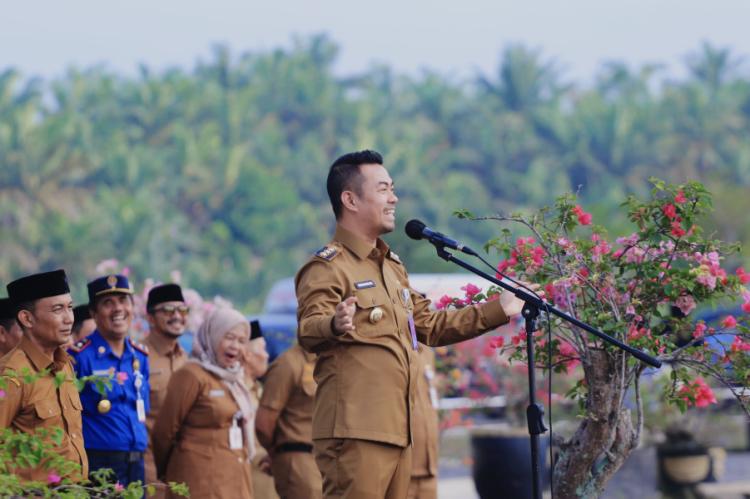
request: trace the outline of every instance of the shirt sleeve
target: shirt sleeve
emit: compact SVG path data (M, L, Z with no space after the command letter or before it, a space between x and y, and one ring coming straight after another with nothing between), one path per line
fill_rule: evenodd
M1 374L5 385L4 392L4 396L0 398L0 428L9 428L19 411L23 397L23 388L19 380L14 377L10 377L5 374Z
M337 336L333 333L332 323L336 306L344 300L344 290L336 268L328 262L316 260L312 260L299 271L296 280L296 292L298 303L298 340L302 348L311 352L319 352L330 348L336 344Z
M286 405L294 388L295 382L301 374L292 361L289 354L282 354L270 367L264 381L264 387L263 394L260 401L261 406L277 411L281 411Z
M434 311L430 309L431 301L411 289L411 295L414 305L413 311L415 327L419 341L431 346L440 346L456 343L476 337L509 321L509 320L498 300L488 302L455 310L442 310Z
M152 439L154 458L157 469L157 476L162 477L166 472L168 461L177 435L187 415L197 399L200 392L200 381L190 369L182 368L172 375L168 384L166 397L155 423Z

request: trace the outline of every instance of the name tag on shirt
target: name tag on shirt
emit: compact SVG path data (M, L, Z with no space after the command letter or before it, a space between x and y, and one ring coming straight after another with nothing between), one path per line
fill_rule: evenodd
M225 396L225 391L221 389L214 389L209 391L209 397L221 397Z
M229 445L231 450L235 450L242 449L243 447L242 429L237 425L237 421L238 420L234 419L232 425L229 430Z
M111 373L109 369L100 369L98 370L93 370L92 373L95 376L109 376Z
M362 281L354 283L355 288L359 290L360 289L366 289L375 287L375 285L374 281L370 280L365 280L367 281Z
M145 422L146 420L146 416L144 400L140 398L139 397L136 401L137 417L139 422Z

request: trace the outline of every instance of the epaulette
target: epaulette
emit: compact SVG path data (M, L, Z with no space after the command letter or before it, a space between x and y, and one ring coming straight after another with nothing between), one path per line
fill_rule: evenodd
M337 247L333 245L327 245L319 249L315 254L315 256L330 262L340 253Z
M69 349L76 353L79 353L84 350L92 344L91 340L89 338L85 338L81 340L80 340L71 346L70 347Z
M399 256L394 252L393 251L389 251L389 255L391 259L398 263L403 265L403 264Z
M148 347L145 344L136 342L132 339L129 339L130 342L133 348L134 348L142 353L147 356L149 355Z

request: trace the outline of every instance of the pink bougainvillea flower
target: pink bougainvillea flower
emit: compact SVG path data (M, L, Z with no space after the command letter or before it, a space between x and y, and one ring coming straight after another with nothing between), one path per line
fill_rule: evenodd
M744 313L750 314L750 302L744 302L742 305L742 309Z
M505 338L502 336L496 336L491 339L489 343L491 347L496 349L501 348L504 346L504 342Z
M696 308L696 303L693 297L688 294L679 296L675 302L675 306L678 307L685 316L689 315L690 312Z
M704 322L701 322L697 323L692 335L695 339L701 338L703 337L707 327Z
M465 291L466 298L473 299L475 295L476 295L482 291L482 289L470 283L468 283L468 284L460 288Z
M744 285L750 283L750 274L746 273L745 269L743 267L739 267L736 271L736 275L737 275L739 279L741 284Z
M729 329L736 327L737 323L737 321L735 317L731 315L729 315L723 319L721 323L722 327Z
M674 202L678 204L682 204L686 202L687 200L682 190L679 190L674 199Z
M435 305L437 309L441 310L445 308L453 303L453 298L447 295L443 295L438 301Z
M115 492L120 492L124 491L124 486L118 481L116 483L114 488Z
M51 485L58 484L61 480L61 476L56 473L55 471L52 471L48 474L47 479L47 483Z
M666 203L668 204L663 205L661 209L663 213L668 219L673 220L677 215L676 207L672 204L670 203Z
M735 336L733 342L731 346L731 352L743 352L750 351L750 344L746 342L739 336Z
M116 380L121 386L124 382L128 380L128 373L126 372L117 372L116 376Z
M4 398L6 396L6 392L2 389L0 389L0 398Z

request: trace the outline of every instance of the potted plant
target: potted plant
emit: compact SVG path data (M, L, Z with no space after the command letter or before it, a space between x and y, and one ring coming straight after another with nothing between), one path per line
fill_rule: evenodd
M558 198L555 205L534 213L477 217L466 211L456 212L462 218L521 225L529 234L514 240L507 226L485 246L503 255L497 272L544 285L547 299L562 310L631 345L654 355L671 367L671 383L663 398L684 412L705 396L706 388L696 382L696 377L714 378L733 393L747 414L747 401L741 397L750 372L750 337L746 319L750 309L750 293L744 288L750 277L741 267L732 272L725 268L727 256L739 248L705 235L698 222L711 206L711 196L699 182L671 186L654 178L650 199L640 200L631 195L621 204L633 226L633 232L613 239L602 226L593 224L593 217L580 206L572 193ZM534 339L537 349L537 367L553 366L554 370L563 370L565 361L580 361L582 376L566 395L579 402L579 421L573 436L560 443L559 455L554 466L553 483L556 497L599 497L605 485L639 443L644 423L640 383L647 366L621 351L555 317L543 318ZM704 322L693 323L691 315L698 305L743 299L743 316L725 316L718 328L709 328ZM502 344L501 350L513 361L525 362L524 332L519 332L519 341ZM682 314L671 314L673 307L679 308ZM546 335L547 325L554 334Z

